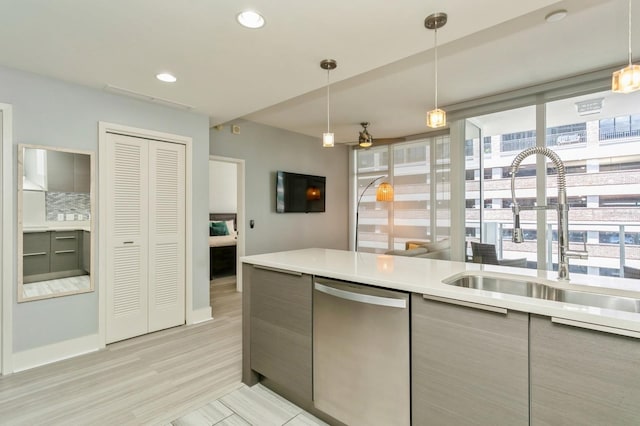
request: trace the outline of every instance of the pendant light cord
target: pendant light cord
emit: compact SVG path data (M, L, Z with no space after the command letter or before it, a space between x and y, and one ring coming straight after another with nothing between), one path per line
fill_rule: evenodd
M330 71L331 70L327 69L327 133L330 133Z
M437 31L437 26L435 29L435 62L434 60L435 66L435 85L434 83L435 89L435 106L434 110L438 108L438 52Z
M629 14L628 19L629 20L628 25L628 43L629 49L628 53L629 61L629 65L633 64L632 63L632 14L631 12L632 2L633 1L629 0L628 9Z

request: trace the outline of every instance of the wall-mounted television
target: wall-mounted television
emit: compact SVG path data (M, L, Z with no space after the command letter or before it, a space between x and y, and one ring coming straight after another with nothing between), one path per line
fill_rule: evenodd
M281 171L277 171L276 178L276 213L304 213L325 212L325 197L326 177L287 172Z

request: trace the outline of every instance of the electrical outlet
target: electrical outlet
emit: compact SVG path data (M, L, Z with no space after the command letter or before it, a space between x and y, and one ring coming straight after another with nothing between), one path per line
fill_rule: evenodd
M232 125L231 128L232 134L238 135L239 133L240 135L240 126L238 125Z
M57 216L57 220L60 221L64 221L65 219L64 214L60 213Z
M71 221L75 220L75 215L73 214L66 214L66 219L67 221Z

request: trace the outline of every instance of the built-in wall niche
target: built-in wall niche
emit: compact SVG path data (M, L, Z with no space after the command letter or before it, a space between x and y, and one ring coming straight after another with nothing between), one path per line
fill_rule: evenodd
M18 145L18 201L18 302L22 302L94 291L94 282L92 274L94 235L93 231L94 157L93 152L32 145Z

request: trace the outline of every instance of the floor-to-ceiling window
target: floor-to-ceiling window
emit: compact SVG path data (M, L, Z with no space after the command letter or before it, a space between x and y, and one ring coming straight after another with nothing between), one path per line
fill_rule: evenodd
M450 197L449 178L450 168L449 139L448 134L406 142L380 146L368 149L358 149L355 153L355 168L357 187L356 200L361 199L358 209L358 251L382 252L392 249L404 249L407 241L436 241L448 236L450 227L449 201ZM376 201L376 188L382 180L393 184L395 197L392 203ZM368 184L382 176L372 186Z
M514 157L525 148L537 145L546 146L556 152L565 164L569 210L569 241L571 249L582 250L585 246L590 255L588 259L570 259L570 271L598 275L620 276L623 266L640 267L640 132L640 93L621 95L608 91L548 102L541 107L531 106L470 118L467 127L466 148L466 227L467 239L495 243L499 253L505 257L528 257L528 267L535 268L545 264L547 269L557 269L557 216L554 210L540 216L539 212L527 211L521 215L524 243L511 243L512 231L511 193L509 167ZM556 171L552 163L539 156L531 156L523 161L516 182L516 193L520 204L526 206L557 204ZM546 189L546 194L535 191L540 186Z

